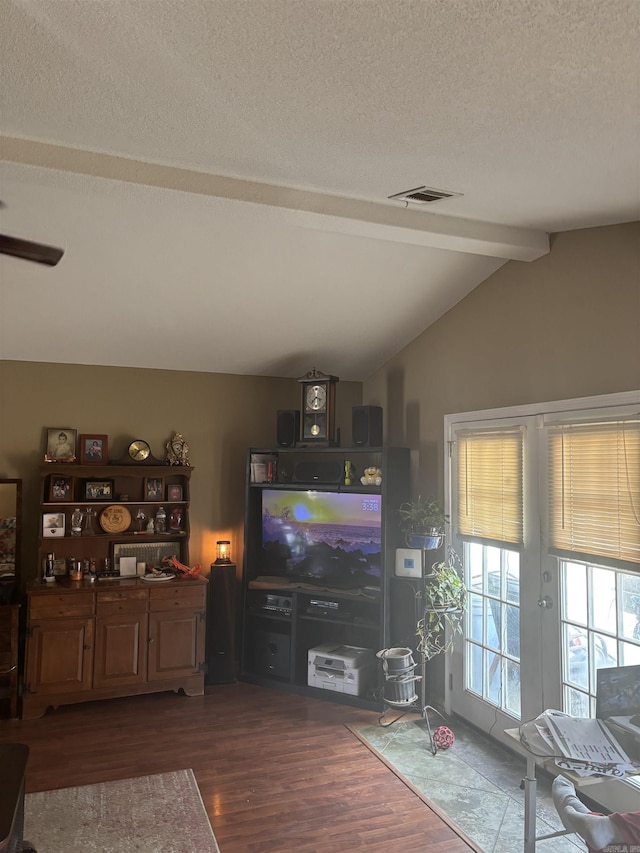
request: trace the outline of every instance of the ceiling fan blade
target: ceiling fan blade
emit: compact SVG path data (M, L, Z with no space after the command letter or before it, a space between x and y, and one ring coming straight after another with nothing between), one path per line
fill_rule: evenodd
M20 239L5 235L0 233L0 254L4 254L54 267L60 260L64 254L64 250L48 245Z

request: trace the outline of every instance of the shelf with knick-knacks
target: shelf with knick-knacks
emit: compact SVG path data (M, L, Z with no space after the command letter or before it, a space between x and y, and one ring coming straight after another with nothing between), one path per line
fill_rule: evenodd
M148 568L159 567L172 555L186 565L189 560L189 484L193 467L173 466L87 465L44 463L41 467L41 523L39 547L39 578L45 579L48 555L53 554L54 577L67 576L81 564L83 571L99 578L101 574L119 576L121 559L127 556L126 573L128 577L131 560Z

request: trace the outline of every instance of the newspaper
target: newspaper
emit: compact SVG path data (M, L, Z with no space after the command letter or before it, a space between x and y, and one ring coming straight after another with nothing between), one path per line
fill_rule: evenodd
M629 773L638 771L606 725L597 719L575 718L555 710L547 710L533 721L534 725L526 724L521 728L521 738L536 754L553 758L560 769L571 770L580 776L600 775L623 778Z

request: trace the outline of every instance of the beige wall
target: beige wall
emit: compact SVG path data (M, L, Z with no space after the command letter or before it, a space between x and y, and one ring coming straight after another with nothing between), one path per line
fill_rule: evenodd
M191 564L201 563L206 574L215 555L215 541L219 538L231 538L234 558L241 566L242 550L246 448L275 446L276 410L300 408L300 387L296 380L172 371L4 361L0 363L0 477L19 477L23 479L24 554L23 573L29 577L36 576L35 562L39 521L39 469L44 453L44 432L47 427L68 427L83 433L108 434L110 458L122 457L131 439L142 438L148 440L155 456L165 459L164 444L174 431L181 431L190 446L190 459L194 470L191 481ZM361 403L361 383L340 382L337 391L337 423L341 428L343 445L350 444L351 406ZM301 376L308 367L301 366Z
M444 414L640 389L640 222L623 225L561 233L553 238L550 254L533 263L508 262L364 383L363 402L385 407L385 433L391 443L411 447L413 494L444 494ZM431 662L427 693L433 701L443 701L444 660L436 658Z
M553 236L551 253L534 263L508 262L364 383L364 403L385 406L385 431L391 442L412 448L413 493L443 492L444 414L640 389L640 222L621 225L568 232Z

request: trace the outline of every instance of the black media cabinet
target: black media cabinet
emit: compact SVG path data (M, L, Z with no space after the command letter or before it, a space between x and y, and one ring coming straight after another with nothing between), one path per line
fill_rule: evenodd
M241 669L241 680L361 707L376 708L380 706L377 672L367 679L366 688L355 695L342 685L329 682L323 687L309 686L309 650L328 645L371 649L374 653L389 645L392 584L395 562L395 549L402 546L397 509L409 497L410 463L408 448L322 448L299 447L268 449L250 448L247 455L245 538L243 577L243 619ZM381 502L381 524L380 583L349 589L308 582L271 573L262 540L263 494L264 490L283 492L283 502L292 493L304 491L354 494L366 502L373 495ZM360 478L368 466L382 469L382 483L377 486L361 485ZM345 465L348 461L356 468L351 484L344 484Z

